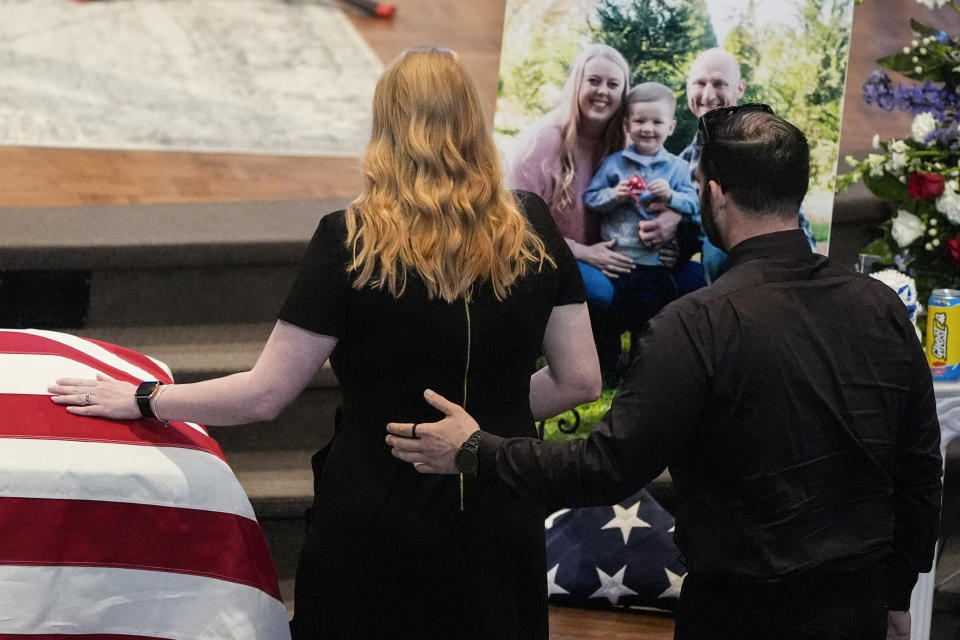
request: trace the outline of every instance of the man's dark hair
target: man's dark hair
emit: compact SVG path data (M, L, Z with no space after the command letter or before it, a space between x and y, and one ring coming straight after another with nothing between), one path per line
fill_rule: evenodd
M744 211L757 214L796 215L808 188L810 168L809 147L805 135L795 126L772 113L731 108L721 117L711 118L711 112L705 115L700 128L706 127L701 153L700 166L706 180L715 180L721 187Z

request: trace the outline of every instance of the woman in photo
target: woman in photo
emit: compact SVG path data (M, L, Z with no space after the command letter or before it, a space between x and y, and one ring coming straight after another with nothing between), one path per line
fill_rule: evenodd
M604 44L592 44L583 48L575 59L561 93L560 103L557 107L521 131L514 142L508 162L508 183L510 187L535 192L543 198L564 238L578 261L590 299L610 302L614 294L609 279L630 271L634 265L631 260L611 250L611 244L600 242L600 216L584 207L583 196L602 160L612 153L623 151L626 143L624 125L625 101L629 88L629 69L626 61L616 49Z

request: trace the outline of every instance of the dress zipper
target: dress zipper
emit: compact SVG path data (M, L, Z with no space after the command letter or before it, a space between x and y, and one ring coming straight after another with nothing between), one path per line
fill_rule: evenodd
M466 322L466 357L463 380L463 392L462 405L465 410L467 405L468 379L470 365L472 336L471 325L471 319L469 302L469 298L465 298L464 303ZM464 510L464 488L465 486L464 475L461 471L459 475L459 506L461 514Z

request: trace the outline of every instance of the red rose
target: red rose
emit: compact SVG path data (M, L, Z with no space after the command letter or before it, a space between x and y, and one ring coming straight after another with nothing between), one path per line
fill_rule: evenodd
M908 191L912 197L922 200L932 200L944 192L944 176L934 173L922 173L916 172L909 175L907 183Z
M946 252L948 257L955 266L960 267L960 236L947 241Z

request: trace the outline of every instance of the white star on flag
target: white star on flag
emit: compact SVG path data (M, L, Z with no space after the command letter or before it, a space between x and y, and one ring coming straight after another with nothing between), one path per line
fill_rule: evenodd
M557 511L546 517L545 522L545 529L551 529L554 524L556 519L572 510L568 508L564 508Z
M558 570L559 564L557 564L547 572L547 577L548 595L561 594L569 594L569 592L561 587L556 582L556 575Z
M601 587L588 597L593 598L603 597L607 598L612 605L616 605L620 596L625 595L638 595L636 592L626 587L623 583L626 566L625 564L617 573L612 576L607 574L599 568L596 568L598 576L601 581Z
M665 568L664 570L669 581L670 585L667 589L658 596L658 598L679 598L682 584L686 574L680 575L676 574Z
M631 530L636 527L650 528L652 526L636 516L640 506L639 501L628 509L622 507L616 504L612 507L615 517L603 526L602 529L620 528L623 538L624 544L627 544Z

